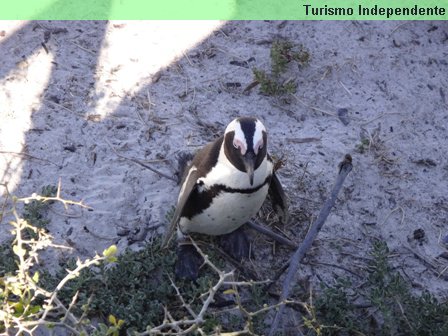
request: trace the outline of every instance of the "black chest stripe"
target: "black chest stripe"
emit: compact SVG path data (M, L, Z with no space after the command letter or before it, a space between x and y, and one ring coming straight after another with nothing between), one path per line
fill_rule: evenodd
M208 208L213 201L213 199L223 192L228 193L251 194L256 192L262 188L271 181L271 175L269 175L262 184L252 188L241 189L237 188L233 188L220 184L216 184L207 189L200 192L197 187L192 191L185 205L180 217L185 217L191 220L195 216L201 213Z

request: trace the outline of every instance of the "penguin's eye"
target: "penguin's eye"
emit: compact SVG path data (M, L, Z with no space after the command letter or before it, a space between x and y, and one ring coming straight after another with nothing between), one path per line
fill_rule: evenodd
M238 149L242 149L243 147L242 142L236 139L233 142L233 144L234 148Z
M263 147L263 140L259 140L255 146L254 149L255 154L257 154L257 156L259 152Z
M246 151L245 146L240 140L236 139L233 141L233 145L235 149L239 149L242 155L244 155Z

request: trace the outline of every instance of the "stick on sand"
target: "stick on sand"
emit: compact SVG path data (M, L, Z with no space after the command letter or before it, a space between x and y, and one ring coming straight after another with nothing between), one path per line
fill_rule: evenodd
M336 201L337 197L346 177L352 169L352 159L350 155L346 154L343 161L339 165L339 173L337 176L336 181L329 197L324 204L316 220L311 227L302 243L293 255L289 264L289 269L283 284L281 296L279 301L282 302L286 300L290 292L292 281L297 271L299 264L310 248L326 220L330 212ZM284 310L285 305L281 305L275 316L270 330L269 335L272 336L276 333L281 318Z

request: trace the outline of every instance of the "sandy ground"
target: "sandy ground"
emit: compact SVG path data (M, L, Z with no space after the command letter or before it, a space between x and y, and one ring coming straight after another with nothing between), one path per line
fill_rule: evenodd
M440 256L446 249L441 240L448 234L448 165L446 153L448 142L448 23L439 22L185 22L0 22L0 183L7 183L11 193L24 197L61 179L65 199L84 200L94 211L72 207L67 215L59 205L51 206L49 230L58 243L69 244L80 256L90 256L115 242L122 251L125 247L138 248L165 231L166 214L176 202L178 187L175 183L116 155L111 146L123 155L136 158L171 176L176 174L178 153L193 151L222 132L230 120L239 115L255 115L263 120L269 131L270 152L285 159L286 165L279 173L291 203L292 224L280 229L297 242L318 212L336 176L338 163L346 153L352 154L354 166L336 205L308 258L314 265L303 266L300 276L318 284L320 278L331 283L337 275L347 275L340 265L357 272L375 238L385 240L393 253L392 262L417 290L426 289L444 299L448 298L447 271L448 261ZM287 74L298 81L298 92L286 102L259 94L257 87L246 96L242 90L253 81L252 67L269 70L269 46L276 38L286 38L309 49L312 58L309 67L302 69L292 66ZM255 235L257 262L262 263L259 273L277 263L279 258L261 236ZM3 222L0 231L2 240L7 238L8 225ZM363 152L357 150L363 138L371 139ZM348 109L347 119L337 117L340 108ZM48 264L63 256L59 251Z

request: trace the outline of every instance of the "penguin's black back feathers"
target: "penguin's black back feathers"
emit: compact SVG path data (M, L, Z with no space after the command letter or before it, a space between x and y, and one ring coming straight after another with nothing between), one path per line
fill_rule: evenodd
M181 183L181 185L185 182L190 170L193 165L197 170L197 179L206 175L216 164L218 160L220 150L224 137L223 136L210 143L209 143L196 153L190 165L185 169Z

